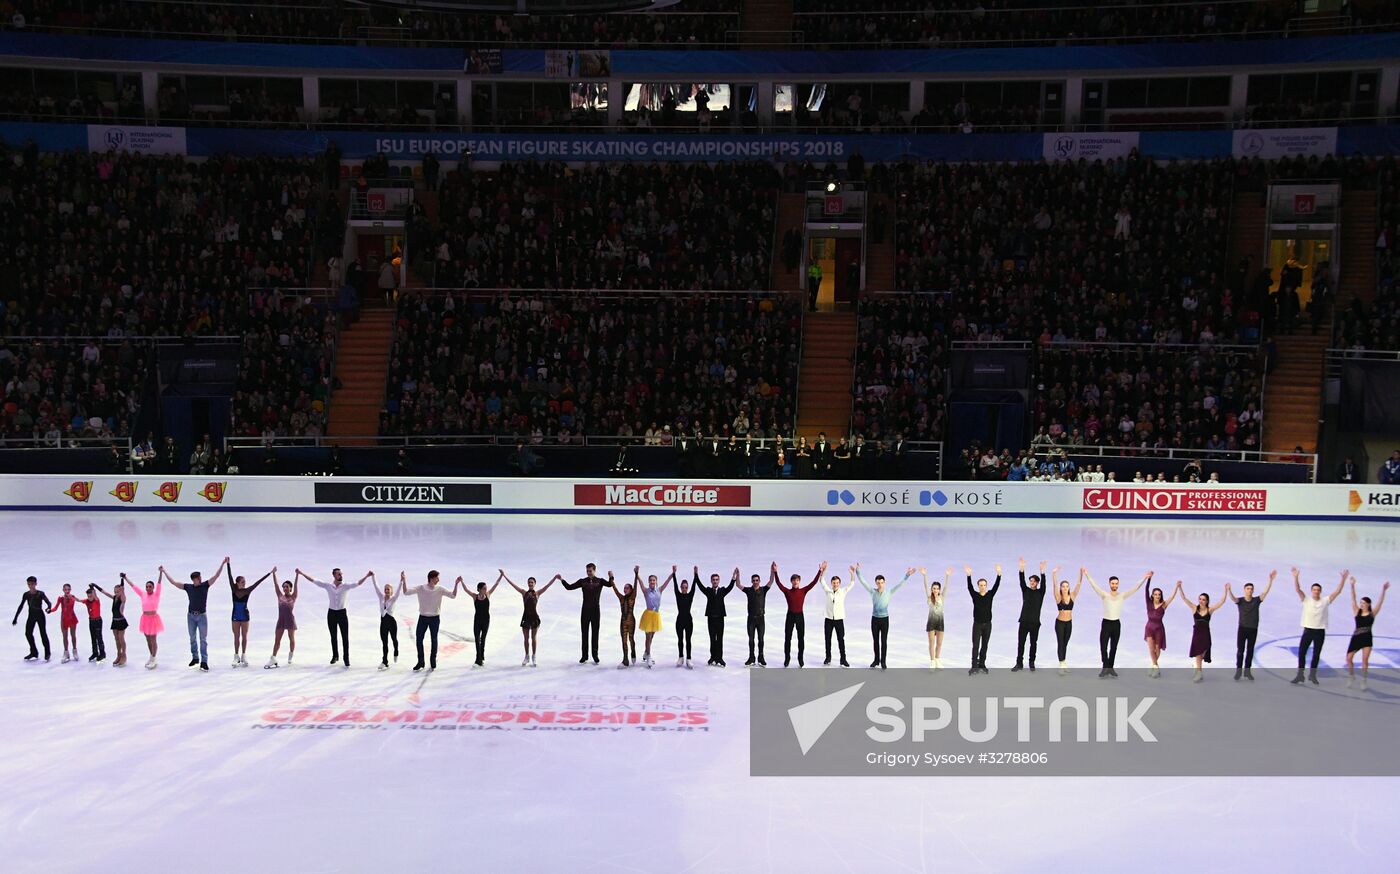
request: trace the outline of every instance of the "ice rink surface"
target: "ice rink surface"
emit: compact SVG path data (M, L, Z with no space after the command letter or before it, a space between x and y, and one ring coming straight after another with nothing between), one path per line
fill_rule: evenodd
M504 584L495 594L486 668L472 667L470 603L445 601L439 671L412 674L414 599L399 601L401 655L392 671L378 672L377 609L369 584L349 596L353 669L330 668L324 592L304 584L298 606L299 642L294 667L265 671L277 608L268 584L253 594L249 669L232 669L228 589L222 582L210 593L210 674L188 669L184 594L165 587L160 666L144 671L145 645L132 625L127 669L89 663L86 625L78 629L82 661L60 666L57 614L48 618L54 661L25 664L22 628L10 628L0 659L1 835L5 871L665 871L1324 871L1393 869L1400 847L1400 780L1255 778L750 778L743 597L730 595L725 669L706 668L703 598L696 604L695 670L675 669L674 600L666 592L656 668L619 670L616 599L604 592L600 666L578 666L578 594L555 586L541 600L540 667L521 668L520 598ZM1287 568L1294 563L1330 590L1345 566L1373 598L1400 558L1400 525L1377 523L939 519L716 517L117 513L0 513L9 555L4 597L12 610L30 573L53 598L64 582L113 584L119 570L145 581L163 564L179 578L214 571L224 554L251 582L275 564L287 576L298 566L322 578L338 565L352 581L371 568L384 581L420 582L428 569L490 582L502 566L515 579L581 576L588 560L630 582L633 564L663 577L671 569L767 574L769 562L809 579L823 558L844 578L850 563L897 580L907 566L927 565L932 579L955 565L944 657L949 670L966 670L971 612L960 568L990 577L998 560L1005 570L988 661L994 672L1015 661L1016 559L1060 565L1066 577L1085 564L1101 585L1113 573L1131 585L1149 568L1165 588L1182 578L1192 594L1281 574L1263 607L1258 662L1273 673L1290 673L1300 613ZM926 667L924 610L915 578L891 606L890 667ZM1100 604L1085 585L1068 658L1077 669L1096 669ZM459 721L460 713L602 712L606 721L571 725ZM848 601L848 643L855 676L869 663L869 599L857 590ZM1235 619L1227 605L1216 624L1216 658L1206 682L1230 683ZM1400 656L1399 603L1379 616L1374 664L1395 667ZM1146 666L1140 602L1126 607L1119 666ZM1339 667L1352 622L1345 593L1333 610L1323 662ZM1164 666L1185 667L1190 618L1172 607ZM807 670L821 670L822 598L807 598ZM781 664L782 596L768 596L768 671ZM1047 605L1040 664L1054 667L1053 615ZM1300 688L1300 706L1326 706L1326 693ZM1346 737L1297 738L1297 746L1346 743ZM1261 736L1287 732L1287 726L1260 725Z

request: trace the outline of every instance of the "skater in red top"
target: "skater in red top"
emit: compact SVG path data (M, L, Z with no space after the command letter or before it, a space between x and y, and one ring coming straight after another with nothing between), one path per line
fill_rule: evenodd
M62 595L58 597L48 611L50 613L61 610L60 621L61 631L64 648L62 663L66 663L77 659L79 655L76 642L76 630L78 621L75 610L77 599L72 593L72 584L64 584L62 588ZM71 658L68 650L71 638L72 653Z
M90 634L91 652L88 661L93 662L105 661L106 656L102 630L101 603L94 585L90 584L87 588L84 599L78 599L87 609L88 623Z
M798 659L799 669L805 665L805 616L803 612L806 594L821 580L828 565L823 560L811 582L805 586L801 586L801 578L799 574L791 575L789 586L785 586L778 580L777 584L786 599L787 605L784 633L784 668L788 667L791 660L791 644L794 631L796 631L798 643ZM776 575L776 562L772 570Z

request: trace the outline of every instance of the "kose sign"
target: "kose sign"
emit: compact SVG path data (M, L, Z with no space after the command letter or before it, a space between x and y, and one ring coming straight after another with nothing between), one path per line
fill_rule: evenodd
M1082 509L1092 511L1198 512L1266 512L1267 489L1182 488L1124 487L1120 488L1088 488L1083 493Z
M492 486L488 483L389 484L354 482L326 482L315 484L314 497L315 504L384 504L397 505L412 504L489 506L492 502Z
M575 484L574 489L574 506L660 507L751 507L751 486L633 484L621 485L599 484Z

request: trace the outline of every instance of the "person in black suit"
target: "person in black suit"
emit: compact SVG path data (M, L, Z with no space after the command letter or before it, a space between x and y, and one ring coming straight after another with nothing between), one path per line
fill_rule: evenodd
M870 467L873 455L866 443L863 435L857 434L850 449L851 456L850 465L850 476L854 479L870 479Z
M825 432L819 432L816 442L812 447L813 477L820 479L829 477L831 473L832 461L832 446L827 440Z
M584 664L590 656L590 635L591 637L591 658L595 665L599 663L598 646L600 623L600 601L602 589L614 587L613 575L610 570L607 581L595 576L596 565L590 562L586 566L586 576L572 583L564 582L564 587L569 590L582 589L582 601L580 618L582 654L579 663Z
M726 586L720 587L720 575L711 573L709 587L699 581L698 565L694 569L694 585L706 598L705 614L707 618L710 642L710 658L708 662L710 666L726 666L723 656L723 638L726 613L724 598L733 590L739 579L739 568L735 568L730 583Z
M892 464L892 479L904 479L906 470L906 455L908 447L905 435L901 432L895 439L890 453Z
M1356 465L1352 456L1348 455L1342 463L1337 467L1337 481L1341 483L1346 483L1353 484L1362 482L1362 476L1359 466Z

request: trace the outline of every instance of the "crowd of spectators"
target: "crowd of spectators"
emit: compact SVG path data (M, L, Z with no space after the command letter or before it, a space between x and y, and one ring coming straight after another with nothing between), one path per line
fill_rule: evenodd
M947 348L952 341L1024 340L1038 350L1033 415L1035 426L1075 444L1189 448L1219 450L1258 449L1261 359L1256 354L1220 350L1225 344L1258 342L1260 318L1223 273L1233 164L1221 161L1162 165L1136 157L1099 163L903 165L898 169L900 200L897 228L898 283L909 294L874 300L863 307L856 396L857 430L897 428L928 439L940 438Z
M33 340L0 344L0 382L5 387L0 409L0 446L16 440L20 445L69 446L76 440L125 439L129 437L147 384L150 355L146 344L125 340L111 342L50 340Z
M1397 263L1397 236L1400 232L1400 160L1389 158L1376 162L1377 280L1376 293L1370 301L1355 297L1337 311L1334 327L1334 346L1355 351L1400 351L1400 267Z
M318 222L317 165L310 160L218 157L199 162L176 156L74 151L42 155L31 145L0 154L0 272L10 277L0 309L0 323L6 337L104 338L110 344L138 337L243 336L249 358L240 374L240 383L276 400L276 428L297 427L298 398L288 387L301 385L307 350L320 350L328 340L321 323L282 314L284 290L307 285L315 235L328 229ZM128 406L138 398L141 383L125 378L149 356L145 345L85 346L72 342L44 348L39 369L41 391L29 394L28 418L38 421L36 404L71 395L89 405ZM102 432L122 436L121 415L104 408L89 416L103 419ZM63 348L75 360L57 365Z
M770 164L614 164L569 168L560 163L506 163L499 170L449 174L440 190L439 228L434 248L436 286L467 288L633 288L699 290L768 289L779 175Z
M952 471L957 478L996 481L1054 483L1108 483L1128 485L1169 484L1198 484L1212 486L1223 484L1218 471L1205 472L1205 463L1199 458L1188 459L1178 472L1169 474L1165 471L1145 472L1139 469L1120 480L1115 470L1106 471L1103 463L1076 460L1068 449L1055 446L1053 439L1042 431L1031 447L1014 453L1004 448L1000 450L975 444L963 450ZM1139 458L1152 458L1154 451L1138 453Z
M658 443L699 428L722 439L790 433L793 424L801 316L796 298L759 294L601 295L581 292L568 295L406 296L400 299L386 394L388 400L381 431L391 435L510 434L536 442L570 442L584 435L619 435Z
M965 0L953 3L935 3L924 0L881 0L859 3L848 0L796 0L794 26L804 45L814 48L885 46L918 48L1033 45L1120 41L1235 39L1285 35L1291 20L1299 16L1298 4L1289 0L1256 3L1245 0L1205 0L1171 3L1143 3L1132 0L1111 0L1094 4L1072 2L1035 4L1019 0ZM1395 20L1387 2L1351 2L1348 17L1325 16L1308 33L1331 33L1390 25Z
M294 2L204 3L152 0L64 0L6 0L0 4L0 20L5 28L135 37L165 36L184 39L305 42L342 41L394 43L468 43L479 46L582 46L616 48L679 44L698 45L731 43L740 23L740 0L691 0L648 14L519 15L404 8L394 4L365 4L335 0L298 0Z
M16 121L93 123L145 123L144 110L139 92L134 85L127 85L119 91L114 101L105 100L94 92L80 93L77 89L60 93L36 91L31 87L11 86L0 92L0 118Z
M321 437L324 433L331 390L336 318L328 309L312 300L268 290L252 293L250 323L243 336L238 388L232 399L230 436L271 438L290 437Z

